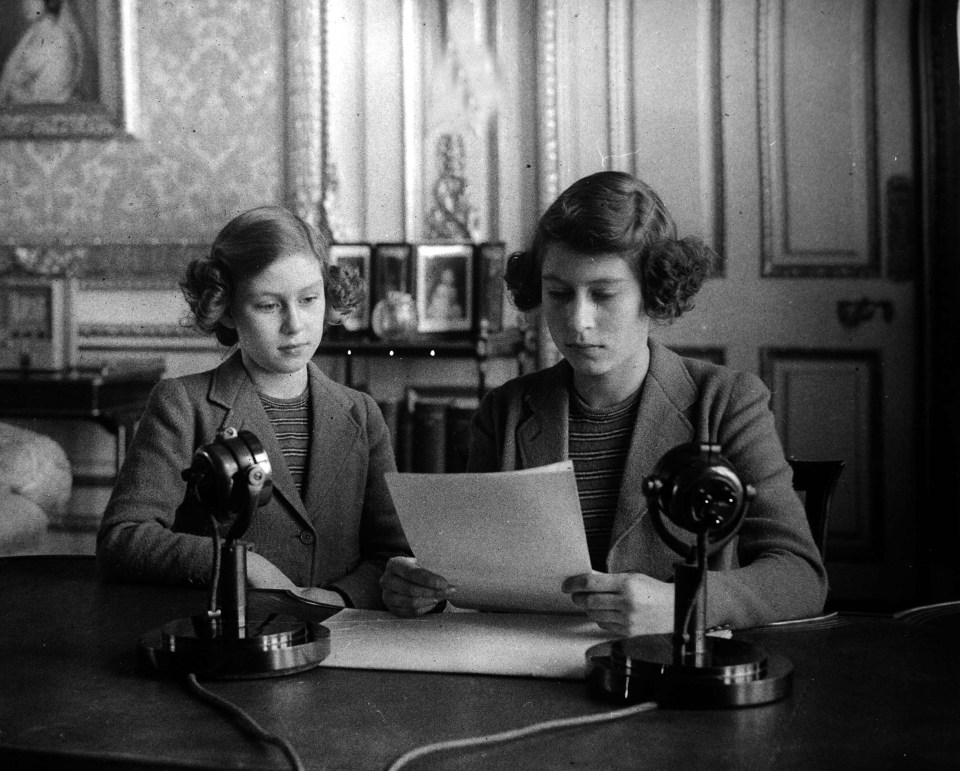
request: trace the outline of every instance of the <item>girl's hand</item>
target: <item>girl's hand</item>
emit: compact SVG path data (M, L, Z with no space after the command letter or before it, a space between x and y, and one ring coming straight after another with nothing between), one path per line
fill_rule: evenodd
M587 616L603 629L625 636L672 632L674 623L674 585L639 573L589 573L568 578L563 582L562 591L572 595L573 602L586 612Z
M437 606L441 601L450 597L455 590L443 577L418 566L416 560L411 557L397 556L389 560L380 581L384 605L396 615L403 617L413 617L425 614Z

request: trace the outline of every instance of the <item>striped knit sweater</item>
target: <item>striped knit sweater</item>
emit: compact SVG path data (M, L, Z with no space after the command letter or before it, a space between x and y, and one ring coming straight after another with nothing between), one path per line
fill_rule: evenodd
M571 388L569 415L569 456L573 463L592 568L606 572L606 559L626 460L639 406L639 390L625 401L604 409L590 409Z

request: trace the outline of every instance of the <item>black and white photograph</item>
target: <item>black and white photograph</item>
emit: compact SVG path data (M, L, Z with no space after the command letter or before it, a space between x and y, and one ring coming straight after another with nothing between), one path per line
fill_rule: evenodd
M373 262L373 284L371 301L373 305L388 297L390 292L409 293L412 267L412 258L413 248L411 243L379 243L374 245L372 258Z
M331 245L331 262L361 279L362 289L362 298L360 302L343 320L343 328L350 332L357 332L365 331L370 328L371 312L371 262L372 248L370 244L362 243L346 243Z
M474 257L471 245L445 244L416 244L414 250L415 295L419 321L419 331L427 333L469 331L473 324Z
M0 0L0 768L373 769L826 769L953 768L960 765L960 517L951 487L960 470L960 0Z

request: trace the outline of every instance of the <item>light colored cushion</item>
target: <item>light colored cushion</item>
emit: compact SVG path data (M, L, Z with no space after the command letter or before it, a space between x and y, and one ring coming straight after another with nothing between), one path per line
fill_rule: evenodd
M72 488L72 470L68 457L60 445L50 437L5 423L0 423L0 500L16 497L0 508L0 517L5 519L11 516L9 512L16 508L16 499L22 497L34 503L49 518L60 518L66 511Z
M48 527L48 518L42 509L30 499L8 490L0 495L0 556L32 549L39 546Z

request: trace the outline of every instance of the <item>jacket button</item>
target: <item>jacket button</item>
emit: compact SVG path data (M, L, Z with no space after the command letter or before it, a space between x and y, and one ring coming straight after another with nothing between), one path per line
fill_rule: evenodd
M308 531L304 531L299 534L299 539L303 544L307 545L311 545L315 542L315 538L314 534Z

